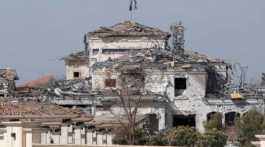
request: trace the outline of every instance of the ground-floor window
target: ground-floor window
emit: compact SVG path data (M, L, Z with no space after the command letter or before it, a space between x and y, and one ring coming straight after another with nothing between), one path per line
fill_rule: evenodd
M196 121L195 116L197 115L173 115L173 126L176 127L181 126L185 126L196 127Z

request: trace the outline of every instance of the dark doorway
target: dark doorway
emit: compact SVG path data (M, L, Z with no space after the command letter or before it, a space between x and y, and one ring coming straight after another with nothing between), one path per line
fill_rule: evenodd
M187 126L194 127L196 126L196 122L195 117L197 115L174 115L173 118L173 125L174 127L183 126Z
M148 127L148 129L149 129L151 133L157 132L159 129L159 121L156 114L147 114L146 117L146 127Z
M235 125L235 124L238 117L239 119L240 115L241 114L234 112L229 112L225 114L225 123L226 127L236 126Z

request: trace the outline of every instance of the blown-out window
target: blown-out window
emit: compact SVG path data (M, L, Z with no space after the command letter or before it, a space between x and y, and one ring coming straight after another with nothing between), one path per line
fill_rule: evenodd
M175 78L174 84L175 90L185 90L187 86L186 83L186 78Z
M184 78L175 78L174 80L174 84L175 96L177 96L181 95L186 88L187 88L187 84L186 80L188 79Z
M73 72L73 77L76 78L80 78L80 72Z

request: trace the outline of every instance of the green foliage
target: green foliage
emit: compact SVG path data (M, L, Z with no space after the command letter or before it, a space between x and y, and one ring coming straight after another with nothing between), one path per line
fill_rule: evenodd
M253 109L245 113L237 122L237 126L239 130L239 141L241 146L245 146L250 145L250 142L256 140L255 135L258 134L264 133L265 127L265 120L263 114L262 114L257 111Z
M142 129L138 128L137 130L136 128L135 135L135 145L146 145L149 140L149 138L146 132Z
M153 136L152 136L147 144L148 145L163 146L168 145L168 142L165 136L163 135L165 134L161 134Z
M200 138L200 133L199 133L194 129L190 127L186 127L183 126L169 130L166 134L166 140L168 140L168 143L169 145L182 146L192 147L193 146L197 143L199 138Z
M215 129L217 130L221 130L223 129L222 122L222 114L220 113L216 113L212 115L210 119L210 120L207 121L205 125L205 129L207 130L211 130Z
M140 128L136 129L134 136L135 140L134 144L137 145L146 145L148 143L149 139L148 135L146 133L143 129L138 129ZM113 142L114 144L127 145L129 144L128 140L128 136L126 135L126 131L118 131L117 133L116 131L114 138L113 137Z
M225 146L227 141L227 137L224 133L224 132L214 129L207 131L206 133L202 135L201 139L200 139L198 144L199 144L200 147L223 147Z
M137 129L136 133L135 134L135 145L149 145L166 146L166 145L176 146L195 147L193 146L200 147L223 147L226 143L227 138L222 131L221 131L214 129L208 131L204 134L201 134L194 129L195 128L181 126L177 128L173 128L163 133L150 137L147 134L143 129ZM113 140L114 145L115 144L128 144L128 142L125 135L121 133L116 135Z

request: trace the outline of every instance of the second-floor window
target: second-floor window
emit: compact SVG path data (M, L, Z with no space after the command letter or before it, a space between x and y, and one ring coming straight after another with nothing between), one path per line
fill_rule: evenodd
M73 77L76 78L80 78L80 72L73 72Z
M183 91L187 88L187 81L186 83L187 79L185 78L176 78L175 77L174 82L175 96L177 96L181 95Z

